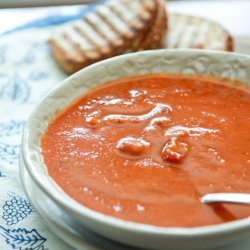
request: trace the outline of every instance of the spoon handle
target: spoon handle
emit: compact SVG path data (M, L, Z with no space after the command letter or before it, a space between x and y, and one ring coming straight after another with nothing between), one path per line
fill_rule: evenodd
M208 194L201 197L201 202L204 203L232 203L245 204L250 205L250 194L232 193L210 193L212 194Z

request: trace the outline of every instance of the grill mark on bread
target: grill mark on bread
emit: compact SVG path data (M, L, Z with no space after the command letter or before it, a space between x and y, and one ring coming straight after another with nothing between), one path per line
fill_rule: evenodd
M61 49L57 46L53 46L53 41L50 41L51 45L52 45L52 49L55 59L60 66L67 72L71 72L74 71L79 68L80 70L80 66L79 65L83 66L87 63L85 60L81 60L81 61L75 59L69 58L66 54L62 53Z
M109 7L112 12L122 20L124 21L122 22L129 24L130 22L130 28L131 32L135 33L141 30L145 27L147 21L143 15L140 15L140 10L139 8L137 12L135 12L135 9L131 9L127 6L130 6L123 1L117 5L118 4L114 1L111 1L107 3L107 7ZM152 17L150 14L146 17L150 17L151 18ZM131 20L133 20L132 24L131 21Z
M132 2L127 1L123 1L124 7L125 5L128 9L133 11L136 10L136 11L141 9L142 4L143 4L142 0L137 0L139 1L130 1Z
M123 45L124 42L119 35L120 34L117 34L104 22L103 21L95 12L93 12L87 15L86 16L84 20L97 32L105 39L115 47L119 47Z
M72 43L76 45L84 52L88 52L96 49L97 48L85 38L85 36L80 35L80 34L74 27L70 26L68 26L66 30L65 28L65 33L67 34L68 40L72 41Z
M195 36L194 37L195 27L191 25L187 25L189 26L185 27L185 37L184 35L181 40L180 38L179 41L177 45L179 47L190 47L192 44L193 39ZM184 33L184 30L182 30L183 31Z
M156 1L148 0L142 0L142 3L145 7L147 9L150 11L154 10L157 6L157 5Z
M194 48L198 48L202 49L204 46L204 41L205 43L204 37L204 33L206 33L207 27L206 28L207 24L205 22L203 25L199 25L196 29L196 31L195 35L193 39L193 43L190 43L189 47Z
M98 34L90 27L84 22L83 21L79 21L79 22L74 23L73 27L80 36L94 46L96 51L102 54L106 54L110 53L111 49L109 45L106 40L105 40Z
M134 11L129 11L129 10L126 5L122 2L120 3L118 9L117 7L117 3L116 3L113 1L109 1L107 4L108 7L118 16L125 22L128 23L132 20L136 21L138 18Z
M169 41L169 44L168 44L170 48L175 48L177 47L177 43L180 38L181 32L183 30L183 26L185 26L185 23L181 21L176 23L176 19L174 16L173 19L171 21L170 28L171 26L170 30L171 28L170 32L173 34L174 34ZM177 25L174 25L175 24Z
M111 49L110 44L109 46L108 41L101 36L94 30L93 31L92 27L82 20L74 22L72 26L73 26L75 30L79 33L79 35L83 36L88 42L94 46L95 46L96 50L103 54L107 54L110 53Z
M65 30L62 34L63 38L64 36L65 42L66 42L74 48L74 50L79 57L79 60L81 57L81 60L79 61L86 60L86 53L83 53L83 50L78 46L80 45L76 43L72 38L68 32L68 30Z
M82 56L78 54L75 48L72 44L68 42L67 38L64 33L60 32L55 38L56 39L51 40L51 44L55 44L53 45L57 46L62 50L63 50L65 54L65 58L71 60L69 59L74 59L76 61L80 61L84 58Z
M192 20L191 18L188 18L186 21L185 25L182 25L180 31L180 35L185 33L186 34L186 29L189 28ZM186 47L184 39L186 38L186 35L184 36L180 36L180 37L176 42L175 46L176 48L181 47L179 48L183 47Z
M64 37L66 41L74 47L77 52L77 54L81 56L82 58L82 60L97 60L100 56L99 54L91 43L88 42L84 37L79 35L79 34L72 26L68 26L63 34Z
M108 41L105 39L95 30L89 24L83 20L78 21L74 22L73 26L84 36L89 40L98 46L106 46L108 45Z
M189 30L190 31L189 38L187 42L187 47L194 47L194 38L198 36L199 29L200 27L197 29L193 26L191 26Z
M183 39L183 31L185 31L186 23L187 21L181 16L180 15L179 22L177 22L178 20L175 16L173 19L171 25L171 30L174 35L173 37L172 35L172 43L169 43L169 47L178 48L179 42L180 44L181 39ZM175 24L177 25L174 25Z
M172 22L174 21L174 17L170 18L168 18L168 34L167 38L168 38L166 42L166 47L173 48L173 46L175 38L176 37L172 36L168 35L172 33L172 28L173 30L172 25L173 27ZM176 30L177 26L177 24L175 28Z
M205 40L207 45L210 46L210 38L213 31L214 30L210 28L212 27L211 24L208 24L208 30L211 32L206 32L205 35Z
M66 26L65 29L52 40L52 44L56 44L56 46L58 46L64 51L65 57L68 60L79 62L83 62L89 60L95 60L99 58L100 57L98 53L96 52L95 47L76 31L73 26Z
M143 10L138 8L140 10L138 13L138 17L142 19L141 20L140 24L138 21L139 27L140 25L144 28L143 30L138 37L133 43L129 51L137 51L143 49L144 45L143 44L148 42L144 40L150 39L149 40L153 39L153 37L149 37L148 35L153 28L154 25L156 21L158 12L157 0L153 1L150 1L151 5L150 3L150 8L144 9ZM127 2L123 2L131 13L138 3L134 2L135 7L131 5L133 4L128 4L128 0ZM143 4L149 3L147 0L141 2L145 3Z
M211 24L210 27L211 32L207 32L207 38L208 44L211 49L222 49L222 43L218 41L222 40L226 40L225 39L225 36L224 39L222 38L224 37L220 38L219 39L218 34L216 34L216 29L217 27L213 24ZM216 35L218 39L214 39L215 36L216 38Z
M137 24L139 29L140 29L142 25L143 27L143 23L148 22L154 14L154 13L156 10L156 6L155 4L151 5L155 7L153 8L147 8L144 3L144 7L146 8L142 9L140 3L139 5L138 1L133 1L134 6L130 3L132 2L124 1L123 3L124 7L126 7L129 13L130 12L135 12L133 11L138 10L138 15L139 19ZM154 3L154 1L151 2Z
M127 5L126 6L124 2L121 2L118 6L114 1L110 1L108 4L108 7L121 19L126 23L130 23L132 19L133 21L132 25L131 23L131 27L133 30L137 30L137 31L142 29L144 24L143 25L143 21L145 21L138 13L134 12L134 10L129 9Z
M186 24L181 26L180 25L181 29L179 31L179 36L177 40L176 41L175 47L177 47L175 48L181 47L181 44L183 44L182 46L184 46L185 48L185 45L183 41L186 37L186 27L187 29L186 25L187 23L189 26L190 19L187 19L186 22L185 20ZM183 35L185 31L185 36L182 36L182 33ZM184 24L184 21L183 23Z
M233 43L232 38L227 31L226 31L218 24L212 21L197 17L187 16L179 14L171 14L169 18L170 29L168 37L168 42L167 47L171 48L176 47L184 47L205 49L224 50L233 51ZM193 29L197 35L193 34L190 40L190 28L187 27L195 27Z
M156 23L158 5L160 0L119 0L110 0L101 5L97 6L92 13L87 14L82 20L75 21L71 23L71 27L62 30L60 35L54 36L51 41L52 51L55 58L65 71L72 73L94 62L129 51L134 51L139 50L144 38L147 32L154 23L158 25L158 20ZM155 41L159 34L157 29L155 29L156 33L152 37L152 44L158 43L160 42ZM62 35L65 38L61 39Z
M112 30L119 34L120 32L122 36L127 38L130 39L135 35L132 31L128 24L121 19L120 16L116 15L114 11L113 13L107 6L102 6L96 10L96 13L109 25Z
M137 32L143 28L143 24L134 11L129 11L127 7L124 4L124 2L121 2L118 7L118 5L113 1L109 1L111 2L108 2L107 7L109 7L111 11L125 23L128 24L132 22L130 21L133 20L132 24L131 24L130 31L133 35L134 37L138 35Z
M199 29L197 29L199 32L199 34L194 41L193 45L191 45L192 47L197 48L201 48L201 49L205 47L206 41L206 34L208 33L209 27L210 26L209 23L205 22L203 22L202 25L199 25Z

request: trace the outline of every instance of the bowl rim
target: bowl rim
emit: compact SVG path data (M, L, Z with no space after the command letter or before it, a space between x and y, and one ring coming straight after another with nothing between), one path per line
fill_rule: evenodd
M118 56L101 61L91 65L79 71L57 84L44 95L28 118L23 133L20 152L22 155L25 166L30 176L38 187L55 202L61 206L65 210L70 212L75 215L87 218L97 223L117 228L135 233L140 233L161 236L170 236L192 238L196 237L218 235L235 232L241 232L250 229L250 217L245 218L230 222L205 226L201 226L189 228L179 227L164 227L145 224L124 220L95 211L79 203L67 194L56 184L55 189L48 189L42 181L40 177L40 173L35 170L29 160L28 156L30 152L28 144L29 137L33 116L35 116L37 108L43 105L43 103L47 98L51 97L60 89L67 87L73 78L78 78L88 70L93 69L97 66L99 66L113 62L113 63L124 58L130 59L136 56L150 55L154 57L163 53L169 54L180 53L187 53L191 55L209 55L222 56L222 55L236 58L240 57L249 61L250 65L250 56L242 54L222 51L218 51L194 49L162 49L158 50L154 50L137 52ZM56 182L48 175L46 175L50 182ZM39 162L45 167L42 161Z

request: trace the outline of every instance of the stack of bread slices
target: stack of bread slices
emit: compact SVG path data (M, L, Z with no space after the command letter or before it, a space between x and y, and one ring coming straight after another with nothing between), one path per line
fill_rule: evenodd
M54 57L63 70L69 73L73 73L95 62L124 53L143 50L156 49L167 47L178 47L178 40L173 43L173 39L179 39L183 47L201 47L200 41L196 41L197 46L189 41L189 46L185 46L185 38L181 34L186 32L183 30L177 34L175 26L179 27L179 29L183 29L184 25L188 27L188 22L183 24L183 18L169 15L169 18L166 11L165 0L107 0L102 3L97 5L91 12L87 14L80 20L75 21L61 27L57 31L50 40L51 49ZM216 33L220 37L224 36L230 37L219 25ZM212 45L216 44L223 50L232 50L223 45L223 41L216 42ZM181 26L177 21L182 22ZM192 29L197 28L192 25ZM203 48L207 48L205 43ZM208 27L205 22L204 26Z

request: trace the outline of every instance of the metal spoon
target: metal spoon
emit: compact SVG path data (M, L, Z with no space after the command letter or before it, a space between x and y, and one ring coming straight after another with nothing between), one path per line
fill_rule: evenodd
M250 205L250 194L236 193L210 193L212 194L208 194L201 197L201 202L204 203L234 203Z

